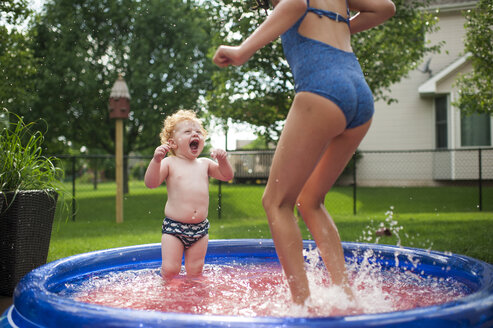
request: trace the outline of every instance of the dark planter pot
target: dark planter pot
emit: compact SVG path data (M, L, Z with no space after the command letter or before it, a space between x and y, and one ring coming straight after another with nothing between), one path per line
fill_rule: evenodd
M43 191L19 191L12 203L13 193L0 193L0 295L7 296L12 296L15 287L22 277L32 270L46 263L47 256L50 242L52 227L58 195L56 192L47 193Z

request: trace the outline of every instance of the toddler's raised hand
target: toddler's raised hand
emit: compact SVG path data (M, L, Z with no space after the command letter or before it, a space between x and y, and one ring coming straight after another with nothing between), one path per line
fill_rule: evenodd
M168 143L161 145L156 148L154 154L153 158L158 161L162 161L165 157L167 153L170 149L170 147Z
M227 156L227 152L225 150L221 149L213 149L211 153L211 157L214 159L219 160L217 161L224 160Z

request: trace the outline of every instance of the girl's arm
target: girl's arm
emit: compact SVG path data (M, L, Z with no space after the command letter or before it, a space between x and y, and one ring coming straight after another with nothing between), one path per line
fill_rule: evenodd
M277 4L272 12L260 26L239 46L234 47L228 46L220 46L216 52L213 58L214 63L221 67L225 67L232 64L236 66L244 64L258 50L274 40L291 27L306 11L306 0L282 0Z
M351 35L371 28L381 24L390 18L395 14L395 4L390 0L349 0L349 8L354 11L359 11L356 15L351 18L350 23L350 27Z

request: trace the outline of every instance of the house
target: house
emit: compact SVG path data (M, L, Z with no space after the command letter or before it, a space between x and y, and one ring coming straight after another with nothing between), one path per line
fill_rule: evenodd
M477 0L433 0L428 10L437 11L439 30L425 37L433 44L444 42L441 53L430 54L419 67L391 88L391 95L399 101L390 105L382 101L375 102L375 113L371 128L359 148L363 155L358 164L357 180L359 185L434 185L456 181L477 180L481 169L482 179L493 179L493 169L484 170L484 168L493 168L493 147L492 118L489 114L463 116L453 104L458 95L457 89L454 83L459 74L468 73L473 69L468 59L470 55L464 52L464 41L466 33L464 26L466 22L463 12L475 7Z

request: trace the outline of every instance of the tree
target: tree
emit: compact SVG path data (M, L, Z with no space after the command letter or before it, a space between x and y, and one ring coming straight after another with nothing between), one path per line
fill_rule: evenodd
M125 123L124 153L153 149L159 142L159 133L164 117L180 108L198 109L198 100L211 87L210 70L212 65L205 55L210 46L209 42L211 30L205 11L196 5L177 0L160 1L156 0L51 0L46 4L42 13L32 28L36 33L34 48L36 57L40 62L36 79L36 91L38 98L31 112L21 113L34 119L38 117L47 118L49 126L46 138L50 153L63 152L68 147L79 149L84 146L91 150L103 150L108 153L114 153L114 123L108 118L108 100L110 90L119 73L123 73L131 94L131 116Z
M470 58L473 69L471 73L460 76L456 84L459 90L459 99L454 103L464 114L479 113L488 113L493 116L493 42L493 2L490 0L479 0L477 6L474 10L470 10L465 14L467 21L465 25L466 30L465 51L471 54Z
M208 94L208 111L221 118L231 117L235 122L247 122L262 128L263 135L270 139L276 139L282 128L281 122L285 119L294 94L291 73L283 56L280 40L276 41L263 48L241 67L232 67L218 71L213 76L214 90ZM440 45L431 46L425 42L425 34L435 31L435 19L432 14L424 10L428 0L395 0L397 11L394 17L381 26L354 35L352 41L353 50L357 54L369 85L373 92L375 99L382 99L390 103L395 101L388 93L392 84L397 82L420 63L425 54L438 50ZM257 13L249 8L250 3L244 1L222 0L223 6L211 4L211 12L215 13L219 32L214 40L213 48L225 43L239 44L243 38L251 33L265 18L264 12Z
M2 0L0 3L0 21L3 21L9 24L17 24L22 21L26 19L31 13L28 7L28 0Z
M28 8L26 0L5 0L0 2L0 70L1 74L0 83L0 108L7 108L13 112L17 112L29 110L34 96L34 89L33 76L36 72L35 61L32 50L30 48L30 41L33 36L29 33L19 31L17 25L30 17L31 13Z

